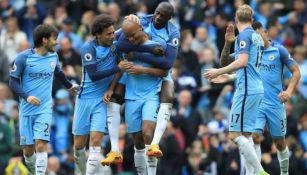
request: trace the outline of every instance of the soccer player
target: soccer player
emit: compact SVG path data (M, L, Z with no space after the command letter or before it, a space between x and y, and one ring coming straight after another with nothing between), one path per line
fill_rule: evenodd
M34 49L28 49L18 54L16 58L10 74L10 87L20 96L20 115L19 120L20 143L23 148L23 153L27 166L32 174L41 175L45 175L48 160L47 158L48 142L50 139L50 128L52 120L52 99L51 94L54 74L68 89L72 93L77 93L78 85L72 85L66 78L59 65L58 55L55 51L56 41L58 32L54 27L44 24L36 27L34 31Z
M100 145L105 132L107 132L107 121L106 117L107 113L107 107L102 99L104 94L110 86L114 86L113 79L119 78L118 72L124 67L121 61L118 65L116 42L113 42L114 38L114 20L108 15L100 15L95 17L92 26L91 32L95 39L89 41L84 44L81 50L81 54L83 69L83 78L80 92L76 101L73 124L74 144L74 155L76 163L82 174L93 174L99 164L100 158L100 153L101 149ZM86 146L88 135L90 136L89 156L86 164L85 146Z
M262 100L264 91L261 79L259 73L259 68L264 45L262 37L254 31L251 26L252 23L253 11L249 5L242 5L237 10L235 16L236 26L239 30L239 34L235 42L235 61L225 67L218 69L211 69L204 73L205 78L210 80L215 78L220 75L236 71L237 76L236 85L236 89L231 110L231 113L229 117L229 136L237 145L247 164L253 167L256 174L263 175L267 174L263 169L257 157L257 155L253 146L251 134L254 130L255 117L254 114L257 113L261 100Z
M169 21L173 15L174 10L171 4L167 2L163 2L158 5L155 14L139 18L144 31L152 36L152 38L160 38L164 39L167 44L164 57L155 58L157 57L147 55L145 56L138 52L134 52L132 58L135 60L139 60L151 64L157 68L166 69L170 69L172 66L177 55L180 34L178 28L174 24ZM147 147L146 155L154 157L159 157L164 156L158 145L161 138L165 130L171 114L174 88L173 81L171 77L171 72L163 79L160 95L160 105L158 114L157 119L157 123L152 141ZM120 116L119 110L121 105L124 101L123 97L125 89L124 84L118 83L110 101L111 93L106 94L106 99L109 99L108 107L109 111L110 120L108 120L114 131L110 136L112 148L112 151L108 154L106 159L102 161L102 164L108 164L115 163L115 160L119 160L121 156L118 150L118 133L116 136L116 131L118 131Z
M260 138L266 123L272 136L277 149L278 158L282 175L288 175L289 157L289 151L285 141L286 127L286 121L285 108L283 103L289 100L300 78L300 74L298 66L289 53L283 46L276 43L271 43L268 38L267 34L261 23L255 21L252 26L263 38L265 46L260 67L260 75L262 79L264 88L264 97L257 114L255 130L253 136L256 152L260 161L261 159ZM233 61L233 57L229 53L230 49L227 45L233 41L234 35L233 29L229 25L226 38L229 42L224 45L224 56L221 57L222 66ZM283 91L282 77L284 68L285 64L292 74L287 90ZM228 81L236 77L233 75L225 75L224 78L220 77L213 80L216 83L221 83Z

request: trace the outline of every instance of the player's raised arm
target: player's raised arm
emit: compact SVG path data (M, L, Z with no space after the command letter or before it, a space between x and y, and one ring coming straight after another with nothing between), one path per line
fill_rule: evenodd
M223 67L227 66L228 65L234 61L234 55L232 54L230 54L230 50L231 46L234 42L236 37L235 38L234 28L233 24L229 24L227 27L225 35L225 43L221 54L220 61L220 66Z
M282 102L285 102L289 100L295 90L296 87L301 77L301 75L297 64L288 51L282 46L278 46L281 61L286 65L292 74L291 78L290 78L288 86L286 90L281 92L278 96Z

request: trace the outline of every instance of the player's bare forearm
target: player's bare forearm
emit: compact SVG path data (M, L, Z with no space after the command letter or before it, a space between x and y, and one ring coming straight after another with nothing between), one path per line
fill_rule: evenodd
M119 72L115 74L115 76L112 81L110 85L108 90L114 91L114 90L116 86L116 85L121 77L122 76L122 72Z
M224 67L228 65L234 61L234 59L232 55L230 53L231 43L227 42L225 42L221 55L220 60L220 66L223 67Z
M295 65L291 66L290 70L292 74L291 78L290 78L288 86L286 91L288 91L291 95L294 92L297 85L301 77L301 75L298 67L295 63Z
M220 75L223 74L227 73L231 73L241 68L243 68L247 66L248 59L248 55L246 54L240 54L239 58L228 65L228 66L220 68Z

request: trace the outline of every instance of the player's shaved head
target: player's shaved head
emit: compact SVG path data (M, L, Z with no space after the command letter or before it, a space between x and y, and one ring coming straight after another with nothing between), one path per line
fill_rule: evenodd
M166 26L167 23L171 18L174 14L174 9L172 5L170 3L166 2L161 2L156 9L154 13L154 24L155 28L160 29Z

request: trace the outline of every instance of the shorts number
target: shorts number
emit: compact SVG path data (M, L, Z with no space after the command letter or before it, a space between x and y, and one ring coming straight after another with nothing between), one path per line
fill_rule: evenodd
M45 129L44 131L46 137L47 136L49 135L49 124L47 123L45 123L46 128Z
M280 120L281 124L281 129L283 130L285 127L284 119L283 121L282 119Z
M239 120L240 116L240 114L232 114L231 118L231 122L232 124L235 117L235 122L236 124Z

